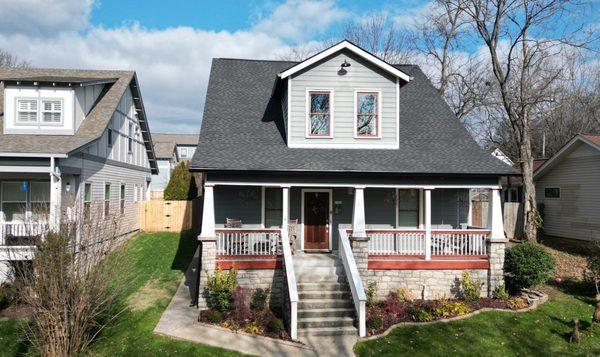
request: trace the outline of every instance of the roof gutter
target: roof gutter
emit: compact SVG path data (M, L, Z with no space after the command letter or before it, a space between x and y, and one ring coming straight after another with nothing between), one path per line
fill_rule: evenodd
M12 157L33 158L68 158L68 154L62 154L40 153L16 153L4 152L0 152L0 157Z

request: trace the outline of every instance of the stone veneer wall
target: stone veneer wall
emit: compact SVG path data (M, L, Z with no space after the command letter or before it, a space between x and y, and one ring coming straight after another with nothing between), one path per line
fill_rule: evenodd
M366 290L369 283L374 282L377 284L376 295L377 299L384 299L390 291L394 291L400 287L407 288L413 293L413 298L418 299L436 299L444 297L450 298L455 297L459 291L460 284L459 280L463 274L463 270L368 270L361 272L361 277ZM475 270L470 270L472 279L478 278L483 283L482 290L482 296L487 296L488 292L488 270L477 269Z
M239 286L255 290L259 288L266 289L270 289L270 306L275 307L281 307L283 286L283 273L282 269L256 269L252 270L238 270L238 274L237 278Z

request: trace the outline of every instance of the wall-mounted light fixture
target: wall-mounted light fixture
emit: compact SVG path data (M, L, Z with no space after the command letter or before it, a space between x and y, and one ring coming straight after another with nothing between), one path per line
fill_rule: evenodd
M342 68L346 68L351 66L351 63L347 62L346 58L343 63L341 65Z

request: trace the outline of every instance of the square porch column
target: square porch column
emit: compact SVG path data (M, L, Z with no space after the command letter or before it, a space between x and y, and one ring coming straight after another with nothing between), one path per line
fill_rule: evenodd
M490 231L490 236L487 242L487 250L489 262L488 281L488 294L491 296L496 287L504 284L504 273L503 269L505 252L505 246L508 241L505 237L503 223L501 196L501 188L494 188L490 190L490 195L488 211L488 224Z
M355 186L352 227L352 235L350 239L352 251L359 273L367 272L368 266L369 238L366 233L366 225L364 203L364 186Z
M431 232L431 189L427 187L424 191L424 204L425 212L424 216L425 222L425 260L431 260L432 237Z
M49 220L49 230L57 232L60 228L61 205L62 191L62 183L60 169L56 164L56 160L53 156L50 159L50 195Z
M282 225L281 227L282 231L288 231L289 229L289 204L290 186L282 186Z
M203 208L201 232L198 238L200 242L200 259L201 265L199 269L200 278L198 290L198 308L203 309L208 307L207 303L206 288L208 277L214 275L216 264L217 242L217 237L215 231L214 204L214 185L205 183L203 199Z

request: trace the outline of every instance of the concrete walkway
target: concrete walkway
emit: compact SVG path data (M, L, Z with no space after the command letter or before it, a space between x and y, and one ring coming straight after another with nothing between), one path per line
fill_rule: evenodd
M246 354L261 356L353 356L353 347L357 340L356 336L316 337L306 337L302 344L233 332L222 328L206 326L197 322L198 309L190 305L190 286L184 278L168 307L164 312L154 330L155 333L165 336L237 351Z

